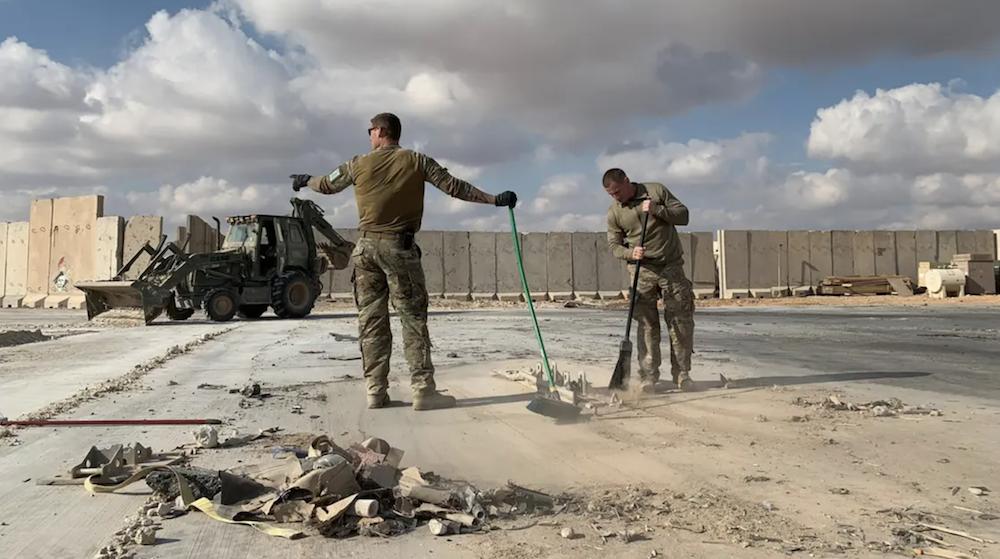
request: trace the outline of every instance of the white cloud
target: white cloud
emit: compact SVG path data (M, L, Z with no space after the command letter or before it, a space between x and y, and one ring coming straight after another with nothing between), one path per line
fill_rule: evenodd
M1000 171L1000 92L986 98L957 92L936 83L926 84L913 84L889 90L878 89L873 96L861 91L832 107L820 109L811 127L808 145L809 156L837 160L843 165L862 170L898 172L913 175L946 171L958 173L974 171Z

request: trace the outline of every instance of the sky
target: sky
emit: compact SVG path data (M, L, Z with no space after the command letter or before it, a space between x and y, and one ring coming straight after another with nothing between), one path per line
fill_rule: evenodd
M142 2L127 0L0 0L0 221L26 220L31 199L101 193L107 215L163 215L172 227L189 214L288 213L289 173L323 174L369 148L366 128L372 115L388 110L402 117L404 147L421 150L485 191L517 191L519 228L528 231L602 231L610 199L601 188L601 176L608 167L620 167L637 182L661 182L692 211L688 229L947 229L1000 228L1000 26L1000 4L994 0L700 0L510 0L486 3L467 0L241 0ZM423 229L506 230L505 211L450 199L429 185ZM357 221L352 189L333 196L304 193L325 208L335 227L354 227Z

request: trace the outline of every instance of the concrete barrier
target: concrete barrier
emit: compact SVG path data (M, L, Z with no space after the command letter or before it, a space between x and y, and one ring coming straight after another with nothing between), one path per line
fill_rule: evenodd
M201 253L212 252L216 247L215 243L217 238L217 235L214 228L198 216L194 215L187 215L186 227L188 236L188 245L187 252L192 253Z
M898 270L896 244L896 237L895 232L891 231L874 231L874 249L875 275L898 275Z
M122 217L114 216L97 218L96 225L95 280L108 280L114 277L122 265L125 221Z
M832 247L833 276L851 276L855 274L853 250L855 231L831 231Z
M691 244L691 249L685 259L691 263L691 279L695 296L699 298L705 298L714 296L717 290L717 278L716 265L713 247L713 234L709 232L694 232L690 234Z
M514 249L513 236L509 233L496 233L496 263L497 285L497 297L502 300L517 300L521 298L522 289ZM523 250L525 236L521 233L520 242Z
M173 241L178 247L185 251L190 252L189 236L187 226L178 226L176 233L175 239Z
M547 276L547 295L550 300L571 298L573 293L572 237L571 233L548 233L546 241Z
M754 230L749 232L749 290L754 297L770 296L772 292L772 287L785 287L785 272L787 268L787 231L764 231Z
M788 231L787 267L786 285L791 289L803 288L812 285L811 280L810 231Z
M860 276L871 276L876 274L875 258L874 231L856 231L853 240L853 254L854 270L853 275Z
M456 232L448 231L443 233L443 281L444 287L443 292L445 297L467 299L471 297L471 279L470 238L468 232Z
M594 233L575 232L571 234L572 256L572 289L575 297L598 298L598 267L597 244L600 234Z
M14 222L6 224L6 251L5 264L4 295L0 304L3 308L16 308L20 306L27 289L28 251L29 222Z
M832 233L829 231L809 231L809 246L810 256L809 263L810 279L809 284L814 287L818 286L825 278L833 275L833 266Z
M694 260L692 256L692 237L691 233L685 232L678 232L678 238L683 254L683 269L686 278L693 283L693 264Z
M544 233L527 233L522 236L522 256L526 279L533 300L544 299L547 295L547 273L548 269L547 248L548 235Z
M131 258L148 242L155 250L162 234L163 218L159 216L133 216L126 221L123 245L123 258L126 263ZM125 274L125 279L134 279L149 265L150 255L143 253Z
M895 245L897 272L899 275L909 277L915 285L918 280L918 266L916 231L895 231Z
M958 253L958 236L956 231L937 231L937 254L936 261L944 263L950 262L954 254Z
M52 222L53 200L49 199L33 200L30 208L29 221L27 291L21 306L33 308L40 308L48 294L51 247L50 241Z
M607 237L605 233L599 233L597 241L597 268L598 296L602 298L621 298L629 288L628 284L624 281L623 271L627 272L624 261L615 256L607 244Z
M6 290L6 268L7 248L8 222L0 222L0 302L3 298Z
M416 243L420 247L422 267L424 271L426 288L430 297L442 297L444 293L444 240L442 231L419 231L416 236Z
M103 216L104 197L99 195L57 198L53 202L52 231L50 236L49 293L43 304L48 308L83 308L85 301L84 294L74 287L76 282L100 279L96 277L97 219Z
M975 231L967 230L956 231L956 242L957 248L956 253L961 254L968 254L976 252L976 236Z
M471 277L471 296L475 299L480 298L493 299L497 292L497 275L496 234L489 232L469 232Z
M917 262L937 262L937 234L935 231L921 230L915 231L916 252Z
M995 261L997 258L997 249L993 231L989 230L978 230L973 232L975 237L974 246L974 253L990 254Z
M749 297L749 232L737 230L719 230L718 235L720 248L719 273L720 296L725 299Z

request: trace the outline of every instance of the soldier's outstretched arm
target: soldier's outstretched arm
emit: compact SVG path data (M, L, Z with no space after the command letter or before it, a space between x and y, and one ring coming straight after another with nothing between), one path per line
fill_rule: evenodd
M293 190L298 191L303 187L307 187L317 192L324 194L335 194L342 191L352 185L354 181L352 170L353 170L354 159L339 166L328 175L318 176L314 176L303 174L289 176L293 181L292 186Z
M466 201L485 204L514 207L516 203L516 196L513 192L507 191L495 196L480 190L466 181L454 177L443 167L432 158L422 154L418 154L425 179L436 187L450 196Z

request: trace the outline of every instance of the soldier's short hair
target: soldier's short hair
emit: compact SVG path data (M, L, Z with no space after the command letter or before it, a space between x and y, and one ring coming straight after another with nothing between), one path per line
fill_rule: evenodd
M626 182L628 178L625 172L619 168L611 168L606 171L603 176L602 181L603 186L606 188L613 183L619 183Z
M379 113L370 120L373 127L381 128L387 131L389 137L394 140L399 141L401 134L401 120L394 114L386 112L387 113Z

